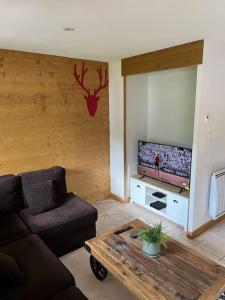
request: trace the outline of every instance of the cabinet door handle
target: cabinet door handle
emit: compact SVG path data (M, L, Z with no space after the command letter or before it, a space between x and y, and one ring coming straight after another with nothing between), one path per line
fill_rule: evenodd
M137 188L140 188L140 185L137 185Z
M177 200L173 200L174 203L178 204L178 201Z

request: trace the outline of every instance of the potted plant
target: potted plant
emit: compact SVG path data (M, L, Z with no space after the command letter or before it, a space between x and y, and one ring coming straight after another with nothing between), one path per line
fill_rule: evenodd
M161 223L157 224L155 224L151 226L149 226L143 230L138 234L139 239L143 241L143 251L146 255L155 257L160 255L160 251L161 245L165 247L167 246L167 238L164 232L163 233L163 228Z

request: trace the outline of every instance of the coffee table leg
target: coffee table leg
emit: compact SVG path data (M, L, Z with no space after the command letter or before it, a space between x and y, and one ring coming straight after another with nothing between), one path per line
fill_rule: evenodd
M106 268L91 255L90 258L90 262L91 268L94 274L98 280L102 281L106 278L108 273Z

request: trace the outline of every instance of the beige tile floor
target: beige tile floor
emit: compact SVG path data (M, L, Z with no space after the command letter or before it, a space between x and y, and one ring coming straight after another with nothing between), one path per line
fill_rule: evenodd
M94 204L98 211L99 215L97 223L97 234L103 233L109 229L129 221L137 217L147 223L154 223L162 221L163 224L168 235L176 239L187 246L195 249L195 250L225 266L225 220L219 223L195 239L193 240L188 239L182 228L182 227L171 222L146 209L134 204L121 204L111 199L108 199ZM89 255L83 247L66 255L61 258L62 261L75 277L78 286L90 300L112 300L116 299L127 300L136 300L136 297L130 294L128 290L121 284L110 274L104 282L99 282L93 275L89 265Z

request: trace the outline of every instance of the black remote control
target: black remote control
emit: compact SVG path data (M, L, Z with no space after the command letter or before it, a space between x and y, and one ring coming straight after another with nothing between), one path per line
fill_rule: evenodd
M118 235L129 230L133 228L132 226L127 226L129 227L125 227L118 230L113 233L113 234Z
M136 231L132 233L128 236L133 239L137 239L140 232L141 231Z

